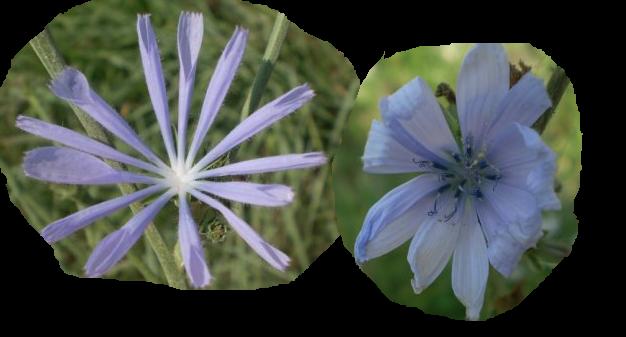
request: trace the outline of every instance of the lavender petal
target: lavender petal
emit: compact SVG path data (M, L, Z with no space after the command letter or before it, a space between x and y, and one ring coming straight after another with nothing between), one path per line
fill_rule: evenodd
M36 179L55 183L66 184L110 184L129 183L152 184L156 183L154 178L130 172L115 170L103 161L87 153L68 148L51 146L37 148L26 153L23 163L25 175Z
M248 34L246 30L237 27L233 35L223 51L208 86L202 107L199 121L190 146L186 161L187 167L191 166L203 141L221 106L243 57L246 45Z
M197 175L198 179L204 178L225 176L257 174L261 173L276 172L288 170L309 168L324 165L327 161L326 156L320 152L309 152L311 153L281 155L254 159L226 165L221 167L200 172Z
M171 163L173 163L176 157L170 124L170 116L168 106L168 101L163 74L159 50L154 31L151 25L149 15L138 15L137 24L137 31L138 35L140 52L147 86L157 120L159 124L164 143Z
M242 203L270 207L285 206L293 201L294 193L290 187L277 184L261 184L246 182L217 182L201 181L194 187L198 190L226 199Z
M194 220L185 195L181 194L179 197L179 214L178 237L179 237L181 253L186 271L189 278L194 287L199 288L205 287L210 283L211 277L204 257L205 253L199 235L198 228Z
M179 163L182 163L185 159L185 153L189 112L194 85L197 61L202 42L203 34L203 19L202 14L184 12L180 15L178 27L178 51L180 67L179 80L178 115L177 150Z
M236 127L225 137L195 165L193 170L196 172L230 150L287 115L296 110L311 99L314 95L313 91L309 89L308 85L301 85L262 107L243 121Z
M68 236L76 231L89 225L97 220L133 203L141 200L166 188L161 185L154 185L139 191L100 203L89 207L72 214L62 219L56 221L48 225L42 230L41 235L46 241L51 244Z
M89 258L85 266L86 275L89 277L98 277L105 273L116 264L122 258L141 236L150 222L170 199L175 194L172 192L166 192L155 201L143 209L134 216L120 229L106 236L96 247Z
M205 203L222 214L238 234L256 253L273 267L282 271L288 267L290 259L287 255L266 242L244 221L238 217L226 207L214 199L200 192L191 189L190 193L199 200Z
M51 89L56 96L75 105L84 111L106 129L154 163L160 166L166 166L150 149L138 136L122 117L91 89L85 76L77 70L72 68L66 68L51 83Z
M22 130L37 136L48 139L87 153L133 166L155 173L161 172L157 167L153 165L120 152L107 145L99 142L72 130L29 117L21 115L17 117L16 126Z

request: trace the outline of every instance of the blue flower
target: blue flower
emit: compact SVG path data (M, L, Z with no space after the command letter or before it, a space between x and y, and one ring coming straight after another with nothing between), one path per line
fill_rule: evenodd
M196 129L188 149L186 145L190 102L203 32L203 20L201 14L181 13L178 29L178 51L180 64L178 122L176 146L170 126L170 116L158 46L148 15L138 15L137 27L141 57L148 90L167 152L169 165L161 160L140 138L121 116L91 89L84 75L75 69L67 68L51 82L51 88L55 95L79 107L111 133L142 155L145 159L130 156L102 143L63 127L25 116L17 117L17 127L27 132L59 143L65 147L50 146L38 148L27 153L23 165L25 174L36 179L63 184L118 184L125 183L146 184L146 188L89 207L46 226L41 233L42 237L51 244L130 204L158 194L157 198L135 215L120 229L108 235L96 246L85 267L88 277L96 277L105 273L119 261L138 240L148 225L169 200L177 197L179 209L178 234L184 266L191 283L196 287L206 287L211 280L197 226L191 214L188 199L189 194L221 213L235 231L262 258L275 268L283 271L291 261L288 256L266 242L244 221L213 197L249 204L271 207L283 206L293 201L294 193L285 185L210 181L210 178L245 175L313 167L326 164L326 157L320 152L284 155L248 160L206 170L206 166L261 131L299 108L313 97L314 93L305 85L297 87L262 107L243 121L198 161L196 159L202 143L221 106L243 56L247 39L247 31L237 28L221 55L208 87ZM143 170L147 173L134 173L114 169L101 159L113 160Z
M561 208L554 191L555 155L530 126L552 105L542 81L528 72L511 88L509 84L509 65L505 51L500 44L478 44L469 51L463 62L458 81L456 98L463 145L457 145L437 101L428 85L421 78L416 78L380 102L382 122L373 120L363 157L364 172L386 174L416 172L418 176L392 190L369 209L355 244L355 256L359 264L387 253L410 239L410 249L407 258L413 274L412 285L415 292L419 293L433 282L452 258L452 285L455 295L465 305L467 319L477 320L483 304L490 263L501 275L510 276L525 251L534 246L541 234L541 210Z

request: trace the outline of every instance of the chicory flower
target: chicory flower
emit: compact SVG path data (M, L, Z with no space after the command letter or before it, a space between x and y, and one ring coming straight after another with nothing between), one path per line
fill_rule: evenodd
M458 79L456 99L463 144L457 144L432 91L420 77L416 78L380 102L382 122L373 120L363 157L363 170L369 173L386 174L416 172L418 176L389 192L369 209L355 244L356 261L362 263L380 256L411 240L407 258L413 274L412 285L415 292L419 293L433 282L452 258L452 287L457 298L465 305L467 319L478 319L483 303L490 263L501 275L510 276L524 252L535 245L541 234L541 211L559 209L560 203L554 191L555 155L530 126L552 105L542 81L528 72L514 86L510 88L509 65L505 51L500 44L477 44L465 57Z
M26 154L23 165L26 176L54 183L90 185L130 183L148 185L143 189L86 208L46 226L41 233L42 237L51 244L132 203L157 195L155 199L133 217L120 229L106 236L93 251L85 266L87 277L97 277L105 273L119 261L138 240L150 222L171 199L177 198L179 211L178 234L182 258L189 279L195 287L208 286L211 278L198 230L191 213L188 199L190 195L221 213L239 236L262 258L275 268L283 271L291 261L288 256L262 239L252 228L214 197L260 206L273 207L288 205L293 199L294 193L288 186L234 181L211 181L212 178L253 174L314 167L325 164L326 158L321 152L281 155L242 161L206 170L207 166L243 142L299 108L315 95L307 85L299 86L263 106L244 120L208 152L196 161L201 145L222 104L244 54L248 34L246 30L237 28L221 55L209 84L191 144L186 145L190 103L198 57L203 34L203 19L201 14L182 13L178 28L178 50L180 65L177 138L175 142L170 126L170 115L157 41L148 15L138 15L137 27L141 57L148 90L161 132L168 158L168 165L152 151L118 113L103 100L89 85L84 75L74 68L67 68L52 81L51 88L56 96L79 107L112 134L138 152L143 158L128 155L75 131L26 116L17 117L17 128L64 145L37 148ZM146 171L141 173L116 170L102 159L119 162Z

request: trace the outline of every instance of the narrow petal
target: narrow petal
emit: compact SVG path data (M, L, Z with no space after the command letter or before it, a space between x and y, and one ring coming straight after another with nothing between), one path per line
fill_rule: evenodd
M392 132L379 121L373 120L369 133L363 156L363 171L370 173L388 174L391 173L403 173L424 171L416 163L427 159L418 156L407 149L395 139Z
M507 224L493 209L489 203L482 201L478 201L475 205L483 231L487 240L487 249L489 262L499 273L507 277L511 275L517 266L522 255L529 247L516 239L509 231L511 224Z
M543 81L530 73L526 73L511 89L504 97L498 106L496 112L496 116L488 132L487 139L497 135L498 132L514 123L518 123L525 126L531 126L552 104Z
M252 114L238 125L196 164L193 171L197 172L202 168L209 164L236 146L247 140L256 134L299 108L311 99L314 95L313 91L306 84L293 89L287 93L267 104Z
M23 163L25 175L36 179L55 183L66 184L88 184L86 185L130 183L153 184L156 182L154 178L129 172L115 170L103 161L87 153L68 148L60 147L40 147L26 153Z
M412 271L414 275L412 282L413 289L415 293L419 294L435 280L446 266L455 249L462 224L456 218L449 221L442 221L440 217L436 216L430 216L425 222L421 224L411 242L407 258ZM440 204L440 213L445 214L450 214L454 206L452 197L446 197ZM455 213L462 213L465 208Z
M56 96L69 102L79 107L105 128L154 163L161 166L166 166L150 149L138 136L122 117L91 89L84 75L76 69L70 68L66 68L51 82L51 89Z
M203 140L223 103L225 97L243 57L247 41L248 31L237 27L233 35L223 51L215 69L206 92L199 119L187 157L186 164L189 168L192 165Z
M483 305L487 280L489 271L489 260L487 254L487 247L476 213L472 211L468 211L463 223L460 224L461 227L458 242L453 256L452 273L452 284L455 295L462 302L466 308L466 317L470 320L477 320Z
M42 230L41 235L46 241L51 244L64 238L77 231L89 225L97 220L133 203L141 200L166 188L161 185L154 185L142 190L97 204L84 209L52 223L48 225Z
M293 201L294 193L290 187L284 185L274 184L261 184L246 182L215 182L203 181L194 186L197 189L212 194L221 198L227 199L238 202L255 205L271 207L275 207L287 205Z
M199 235L198 228L194 220L185 195L179 195L179 220L178 233L180 244L181 253L186 271L189 278L194 287L201 288L206 286L210 283L211 277L204 257L205 253Z
M137 26L139 45L144 72L149 93L157 120L159 124L166 149L171 163L173 163L175 158L175 152L170 123L170 117L168 105L168 99L166 91L159 50L154 31L151 25L149 15L138 15Z
M413 138L438 158L448 158L450 153L458 151L458 148L443 114L440 106L427 83L418 77L405 85L393 94L382 99L380 103L381 112L386 124L390 124L392 120L398 121L402 128ZM430 157L426 154L418 153L425 157ZM427 158L432 160L437 158Z
M540 208L547 210L555 210L560 208L560 202L555 192L554 185L554 179L556 172L556 155L541 139L538 133L529 127L514 123L505 128L497 135L488 155L488 159L494 166L499 168L504 183L529 191L536 199Z
M204 194L191 189L190 193L199 200L205 203L222 214L232 227L238 234L256 253L273 267L279 270L284 270L288 267L290 260L288 256L263 240L248 224L238 217L229 209L214 199Z
M21 115L17 117L16 126L22 130L37 136L48 139L87 153L126 164L155 173L161 172L157 167L153 165L120 152L107 145L99 142L72 130L29 117Z
M362 263L391 251L408 239L416 232L423 219L419 215L412 219L399 219L407 213L413 214L412 209L422 209L421 205L417 205L420 200L426 199L426 203L430 203L429 208L435 203L431 193L435 191L443 184L436 175L423 174L397 187L389 192L369 209L355 244L355 256L358 263Z
M469 145L475 146L481 144L482 138L495 118L496 109L509 90L510 77L510 70L506 52L500 44L477 44L465 56L457 81L457 92L456 99L462 133L466 140L471 140Z
M171 192L167 192L161 196L155 201L140 211L127 223L120 229L106 236L96 247L89 258L85 266L86 273L88 277L98 277L105 273L117 263L122 258L141 236L150 222L170 199L175 195Z
M231 164L201 172L197 174L198 179L212 177L239 175L244 175L283 171L288 170L310 168L320 166L326 164L327 160L326 156L320 152L309 152L311 153L281 155L254 159Z
M182 163L184 159L186 144L188 119L195 78L197 61L202 42L203 34L203 17L201 13L193 13L183 12L180 16L178 27L178 52L180 65L179 82L178 132L177 133L178 139L177 144L178 160Z

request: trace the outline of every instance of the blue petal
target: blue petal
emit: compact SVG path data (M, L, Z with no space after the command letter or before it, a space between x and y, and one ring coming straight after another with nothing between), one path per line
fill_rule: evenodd
M452 272L452 284L455 295L462 302L466 308L466 317L470 320L477 320L483 305L489 270L489 261L486 242L483 233L479 224L476 212L469 210L461 226L458 242L453 255Z
M485 137L488 142L491 137L497 136L498 133L512 124L517 123L526 126L530 126L552 105L544 84L542 80L527 72L522 78L506 95L497 108L497 112L488 133Z
M426 217L427 212L434 204L433 194L442 184L437 175L429 174L423 174L397 187L389 192L370 208L364 221L362 228L357 237L355 245L355 256L358 263L363 263L369 260L385 254L394 249L412 237Z
M560 208L560 202L554 190L554 179L556 171L556 157L552 150L543 142L537 132L528 127L515 123L505 128L494 138L494 142L488 153L489 162L501 171L502 181L510 185L522 188L533 194L542 209L553 210Z
M424 171L415 163L426 159L415 154L406 148L394 138L394 134L381 122L374 120L370 129L362 160L363 160L363 171L370 173L380 173L384 174L391 173L403 173Z
M470 212L471 207L464 207L464 203L461 203L461 208L455 212L453 218L448 221L442 221L439 216L430 216L418 229L410 244L407 259L414 275L411 282L414 292L419 294L433 282L438 277L449 261L456 247L461 228L466 225L463 221L465 217L466 212ZM456 205L457 201L448 193L439 202L440 213L445 214L450 214Z
M428 85L421 78L417 77L389 96L382 99L380 103L381 112L386 126L392 129L396 134L401 130L405 131L413 140L409 145L408 140L397 139L406 148L427 159L442 162L441 158L448 158L451 152L457 152L458 148L443 114L441 108Z
M495 118L496 109L509 90L510 79L509 70L509 64L505 50L500 44L477 44L465 56L457 81L456 101L458 109L460 126L464 139L471 139L471 145L475 147L482 144L482 138Z
M528 249L534 246L541 235L541 222L540 209L535 198L527 191L500 182L494 189L490 186L484 189L484 200L476 200L475 206L488 242L488 253L491 264L501 273L506 276L510 275L516 267L520 257Z

